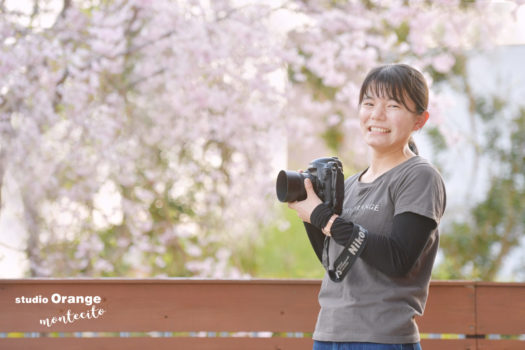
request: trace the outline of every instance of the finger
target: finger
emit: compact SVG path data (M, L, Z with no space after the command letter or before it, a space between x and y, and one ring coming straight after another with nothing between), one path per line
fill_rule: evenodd
M312 191L313 191L313 186L311 180L308 178L307 177L304 181L305 188L307 192Z

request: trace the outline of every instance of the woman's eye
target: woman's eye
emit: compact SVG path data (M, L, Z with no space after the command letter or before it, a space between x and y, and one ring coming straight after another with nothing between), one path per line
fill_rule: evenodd
M392 108L396 109L401 107L398 106L400 105L393 104L392 104L387 107Z

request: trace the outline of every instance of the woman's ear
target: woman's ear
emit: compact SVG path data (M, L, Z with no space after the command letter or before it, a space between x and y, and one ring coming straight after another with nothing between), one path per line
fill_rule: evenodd
M429 118L429 112L427 111L425 111L423 112L417 116L417 120L415 124L414 123L414 127L413 131L416 131L422 129L424 125L425 125Z

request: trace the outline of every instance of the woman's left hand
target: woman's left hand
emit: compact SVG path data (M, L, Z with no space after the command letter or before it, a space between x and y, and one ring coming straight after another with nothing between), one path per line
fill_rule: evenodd
M322 202L315 192L312 185L311 181L307 177L304 181L305 188L307 193L307 197L305 200L288 203L288 207L296 211L298 216L305 222L310 223L310 218L313 211L319 204L322 204Z

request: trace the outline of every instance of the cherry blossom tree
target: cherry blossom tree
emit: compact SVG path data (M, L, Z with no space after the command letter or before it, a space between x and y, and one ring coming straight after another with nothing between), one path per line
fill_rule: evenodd
M27 252L33 276L88 275L200 275L219 276L236 273L226 265L232 251L227 247L246 235L250 236L270 212L258 209L272 191L271 156L276 152L282 133L278 124L283 98L268 76L283 66L276 53L279 49L268 33L261 15L272 10L266 6L234 7L227 1L204 2L136 1L80 2L66 1L54 24L47 28L33 28L6 14L1 30L2 36L2 168L7 170L19 189L28 236Z
M259 227L274 218L275 161L288 144L306 144L320 135L337 154L343 148L356 150L343 161L348 164L359 164L355 111L359 83L370 68L384 62L404 61L420 67L435 83L460 71L464 50L484 43L496 31L483 1L469 5L459 1L283 1L278 4L224 0L151 1L147 0L76 1L64 0L58 10L50 8L49 2L34 0L29 12L11 9L2 1L0 68L0 179L3 185L17 188L22 204L21 216L27 231L27 251L31 276L239 276L243 272L235 268L235 251L239 244L256 239ZM277 14L299 19L299 24L287 34L275 28ZM288 73L287 85L280 77Z
M449 0L427 2L423 1L329 1L317 0L303 3L300 10L308 19L303 26L290 33L288 58L290 79L293 83L287 97L289 101L287 113L297 119L303 120L308 134L313 136L320 130L329 150L344 157L344 163L353 166L362 166L367 154L359 135L356 111L360 84L369 70L377 65L398 62L408 63L420 69L426 76L431 86L430 110L432 117L426 128L430 135L441 135L441 131L446 131L445 114L447 101L439 95L438 83L464 72L465 52L474 48L486 48L492 45L502 27L502 15L496 15L487 1L468 2ZM445 137L452 137L449 132L444 132ZM314 142L315 137L311 137L309 141Z

